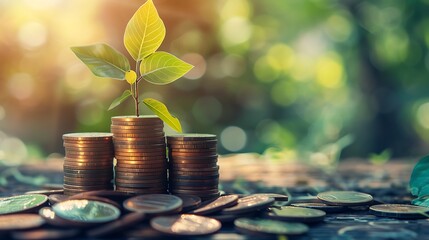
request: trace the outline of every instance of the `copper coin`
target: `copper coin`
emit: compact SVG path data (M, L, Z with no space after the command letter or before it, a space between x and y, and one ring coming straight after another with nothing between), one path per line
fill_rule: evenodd
M159 127L152 126L148 125L122 125L112 124L111 127L111 129L131 130L142 130L142 129L146 130L150 132L162 132L163 130L162 124L158 124Z
M223 209L222 213L229 214L236 214L252 212L258 210L266 208L270 206L274 203L274 199L266 196L255 196L251 195L246 197L241 198L237 201L237 205L234 206L229 208Z
M180 163L170 162L168 167L174 171L176 169L191 168L195 169L204 168L214 168L218 166L217 163L218 162L210 163Z
M199 192L198 195L199 197L202 193L200 192L210 191L216 191L218 190L218 186L217 185L203 186L194 186L180 185L176 185L170 184L169 186L169 190L177 192L178 191L184 191L182 190L189 191L197 191Z
M158 116L154 115L145 115L141 116L116 116L111 118L112 122L132 122L149 123L162 124L162 121Z
M4 215L0 216L0 231L22 230L26 229L30 229L39 227L44 224L44 222L43 218L36 214L12 214L8 215Z
M127 194L135 194L133 195L140 194L164 194L167 192L166 188L133 188L121 187L117 186L116 189L116 191Z
M36 229L34 230L21 231L13 232L11 234L12 238L18 240L37 240L58 239L67 239L78 236L80 233L80 231L76 229Z
M166 179L166 175L154 175L142 176L136 175L138 176L128 175L118 175L117 173L116 178L117 179L130 180L143 181L147 181L159 179Z
M63 189L59 189L51 190L47 189L43 189L41 190L37 190L25 192L25 194L40 194L50 196L48 195L57 194L61 194L63 193Z
M171 184L182 185L188 185L193 186L191 185L195 184L195 186L216 185L219 183L219 179L212 179L204 180L196 179L198 180L190 179L181 179L179 180L174 178L170 178L170 182Z
M296 207L301 207L314 209L321 210L327 213L333 213L342 212L346 210L347 208L342 206L326 205L328 204L320 203L295 203L290 205Z
M159 138L152 138L142 139L138 141L122 141L118 140L114 143L116 148L141 148L147 146L145 145L160 144L165 144L165 139L163 138Z
M138 168L122 167L117 165L115 168L115 171L118 172L130 172L140 173L149 173L153 174L157 173L166 172L166 169L164 168Z
M112 160L114 156L115 155L111 154L109 155L91 156L84 156L80 155L70 156L72 157L67 156L65 157L65 161L105 161Z
M115 157L118 159L120 159L124 157L158 157L165 158L165 154L162 150L158 149L154 150L156 151L146 152L133 152L117 151L115 153Z
M182 210L182 212L187 212L193 210L201 205L201 201L202 202L200 197L193 195L189 195L177 194L179 195L174 195L182 199L183 203Z
M124 134L137 134L143 137L156 137L160 136L163 137L165 136L164 133L163 129L160 128L156 129L148 129L142 128L128 129L124 129L116 127L111 127L111 131L115 137L117 134L118 136Z
M176 173L173 172L169 174L169 178L172 180L176 181L189 180L204 180L217 179L219 178L219 174L211 175L208 176L204 175L197 176L187 175L179 175Z
M89 175L93 174L94 175L105 174L109 173L113 171L113 167L109 166L106 168L100 168L93 170L78 169L66 167L63 167L64 173L71 174L80 174L84 175L88 174Z
M7 214L22 212L28 212L37 209L46 204L48 198L46 195L38 194L26 194L24 195L20 195L8 197L0 198L0 215Z
M172 155L170 152L169 157L175 159L192 160L202 160L200 161L209 160L218 159L218 155L217 154L213 154L207 155L209 154L199 156L181 155Z
M116 177L127 178L152 178L164 176L165 178L166 174L166 171L164 170L165 171L155 172L135 172L119 171L115 171L115 173Z
M167 168L167 164L163 163L159 164L130 164L119 162L118 162L116 166L122 168L130 168L147 169L165 169Z
M146 136L141 133L133 133L131 130L130 133L114 133L114 137L117 138L143 138ZM157 135L153 135L153 137L163 137L164 135L165 134L161 133Z
M170 191L172 192L170 193L177 194L195 195L202 197L200 196L203 195L208 194L206 195L214 194L218 194L219 191L217 189L209 190L203 190L205 191L197 190L187 190L175 189Z
M53 195L49 195L49 203L52 205L56 203L61 202L67 200L69 196L67 196L63 194L51 194Z
M182 158L208 158L209 156L213 158L218 157L217 153L216 151L204 152L186 152L170 151L169 154L169 156L173 157Z
M75 146L65 147L66 152L90 152L105 153L109 153L113 152L113 145L109 145L111 146L95 147L88 147L90 146L83 147L79 147Z
M68 141L68 140L73 141L78 141L83 140L90 141L88 140L95 141L104 141L102 140L108 141L112 139L113 134L109 133L101 133L93 132L90 132L86 133L73 133L63 134L63 140Z
M156 183L161 184L165 184L166 182L166 177L162 178L147 180L131 179L126 179L116 178L115 181L117 183L136 183L136 184L140 183L145 184L149 184L153 183L154 184Z
M193 210L191 213L199 215L205 215L217 212L222 210L222 209L236 205L239 198L237 195L229 195L225 196L222 196L213 201L210 202L205 204L197 209Z
M166 183L131 183L115 182L115 186L119 187L132 188L138 188L142 189L151 188L160 188L165 189L167 185Z
M96 142L64 142L63 145L66 148L84 148L82 149L91 148L89 149L96 148L112 148L113 150L113 144L111 141L107 142L100 142L94 141Z
M111 168L110 171L102 174L76 174L64 173L64 177L67 177L68 179L81 178L92 180L99 179L105 179L109 178L112 179L113 177L113 172Z
M64 184L69 185L77 185L83 187L88 187L95 186L106 185L112 182L112 179L95 179L91 181L89 181L85 179L79 178L75 178L77 179L64 179Z
M165 144L161 143L156 143L154 144L148 144L142 145L136 146L138 145L132 146L131 147L133 148L121 147L119 146L121 145L116 145L114 150L118 150L126 152L142 152L142 151L146 152L150 152L159 151L166 152L166 149Z
M185 167L179 167L175 165L176 166L170 166L171 171L186 172L191 172L195 171L200 172L209 172L218 171L219 167L220 166L213 166L201 168Z
M169 214L179 212L182 208L183 202L180 198L173 195L163 194L149 194L147 195L142 195L130 198L126 200L123 204L124 208L130 211L137 212L143 212L147 214Z
M97 190L108 189L112 189L112 184L103 184L90 186L72 185L68 184L64 184L64 188L65 190L80 191Z
M168 150L172 153L181 153L188 154L186 153L193 154L203 154L210 153L214 154L217 153L217 148L213 147L214 148L198 148L194 149L180 148L172 148Z
M140 165L149 166L156 167L154 166L161 167L166 167L168 163L167 163L166 159L158 159L154 158L156 159L152 159L152 161L144 161L138 160L140 161L132 160L133 161L127 160L118 160L117 163L119 163L122 165Z
M190 134L181 134L171 135L167 136L167 140L174 141L193 141L210 140L216 140L217 138L217 136L212 134L198 134L192 133Z
M269 218L276 219L284 221L303 222L318 222L323 221L324 218L326 214L325 212L320 210L300 207L288 206L284 206L279 209L275 208L271 209L271 211L265 214Z
M176 176L184 177L185 176L193 177L196 176L212 176L219 175L219 171L216 169L217 170L207 171L201 171L203 172L195 171L183 171L181 170L179 171L175 169L176 170L172 171L170 169L170 174Z
M176 158L169 156L169 159L171 163L176 164L211 164L219 162L217 158L196 158L198 159L192 158Z
M68 158L63 161L66 163L90 163L94 164L98 163L113 164L113 158L99 159L94 159L90 160L84 159L76 159Z
M221 226L220 222L214 219L206 217L190 214L180 214L182 215L168 216L161 216L153 218L150 223L152 227L158 231L162 232L166 234L177 236L199 236L211 234L216 232L220 230Z
M155 156L138 156L134 157L120 156L116 156L116 159L119 161L123 160L132 161L152 161L154 159L162 159L163 161L167 161L166 156L162 154L158 155L160 156L153 155Z
M323 192L318 194L317 197L322 201L330 205L347 206L356 206L367 205L373 201L373 197L371 195L364 193L352 191L331 191L327 192Z
M171 149L193 149L210 148L215 148L217 144L215 143L217 142L210 142L208 143L197 143L189 144L191 143L185 144L186 143L176 144L172 145L174 144L167 143L167 147Z
M135 145L140 146L138 145L157 144L165 144L165 138L161 136L162 137L156 137L155 139L162 141L163 142L157 143L155 143L149 142L154 139L154 137L146 137L138 138L132 137L134 138L124 137L115 137L113 140L114 144L117 145Z
M65 148L65 155L68 156L96 156L101 157L99 156L104 156L108 157L109 156L113 156L113 151L108 149L103 151L76 151L68 150L68 148Z
M67 162L62 166L65 168L83 169L95 169L102 168L113 167L113 162L111 163L90 163L84 162L86 163L76 162Z
M134 227L136 224L140 223L147 218L145 213L141 212L133 212L128 214L113 222L109 223L108 223L99 227L89 230L86 235L90 237L98 237L107 236L111 234L116 233L122 232L127 229L130 228Z

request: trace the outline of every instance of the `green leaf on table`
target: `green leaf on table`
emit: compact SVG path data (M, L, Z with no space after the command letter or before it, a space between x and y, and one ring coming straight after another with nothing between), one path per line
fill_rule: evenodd
M415 166L412 172L410 179L409 185L412 195L419 197L429 196L429 156L426 156L419 160L419 161Z
M194 67L173 55L169 53L165 52L155 52L143 60L140 65L140 71L143 78L147 81L154 84L162 85L170 83L176 80L181 77Z
M107 44L101 43L87 46L71 47L71 49L82 62L86 64L93 74L99 77L104 77L122 80L125 78L125 73L130 69L130 65L128 59L124 55Z
M180 122L177 118L172 116L169 112L166 106L161 102L151 98L147 98L143 100L143 103L153 112L168 125L174 130L178 132L182 132L182 128Z
M128 23L125 30L124 39L124 44L127 50L133 58L134 60L139 61L151 54L155 52L159 47L164 39L166 32L164 24L162 20L159 16L157 11L152 1L153 0L149 0L139 8L135 13Z
M119 105L129 97L132 95L131 91L129 90L125 90L120 97L117 98L113 101L108 110L110 111L111 110Z

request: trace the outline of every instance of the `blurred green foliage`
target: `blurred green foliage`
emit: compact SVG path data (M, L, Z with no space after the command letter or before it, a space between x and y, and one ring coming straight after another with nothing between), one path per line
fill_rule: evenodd
M219 153L244 152L257 152L286 159L304 159L322 165L329 165L340 157L365 157L388 150L391 157L410 157L427 153L429 145L429 51L429 0L382 0L378 1L360 0L276 0L188 1L154 0L167 28L167 39L160 48L171 52L196 66L186 77L168 86L142 85L144 96L162 100L183 123L185 132L205 132L219 135ZM106 112L106 107L125 85L92 77L68 51L68 47L85 42L108 42L123 51L122 35L126 21L143 1L66 1L62 0L40 1L3 1L0 5L0 130L31 143L37 143L45 153L62 151L61 135L66 132L79 131L109 131L110 116L132 114L132 107Z

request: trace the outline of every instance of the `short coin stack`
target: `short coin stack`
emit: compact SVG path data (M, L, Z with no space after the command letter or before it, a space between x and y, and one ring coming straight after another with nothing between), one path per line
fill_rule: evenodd
M163 122L156 116L138 116L114 117L112 119L111 132L113 133L113 137L115 152L115 157L117 162L115 168L115 180L116 190L122 192L138 194L161 193L166 193L167 187L167 165L166 152L165 135L163 129Z
M113 189L112 178L113 180L113 159L114 155L113 150L112 133L71 133L63 135L63 143L65 148L64 171L64 194L71 195L86 191L97 190Z
M167 142L169 157L169 193L176 194L195 195L200 197L203 201L214 198L219 196L218 184L219 182L219 167L217 164L218 157L216 148L217 142L216 135L206 134L185 134L179 135L167 136Z

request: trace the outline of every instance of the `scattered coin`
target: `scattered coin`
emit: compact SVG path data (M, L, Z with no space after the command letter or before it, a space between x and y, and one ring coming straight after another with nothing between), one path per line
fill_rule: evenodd
M65 191L63 189L59 189L51 190L47 189L43 189L41 190L37 190L25 192L25 194L40 194L50 196L48 195L57 194L61 194Z
M137 224L141 222L146 219L146 214L142 212L132 212L113 222L105 224L99 227L89 230L86 235L90 237L99 237L106 236L110 234L120 232L128 228L134 227L136 223Z
M0 216L0 231L22 230L26 229L30 229L39 227L44 224L44 222L43 218L36 214L12 214L8 215L4 215Z
M342 212L346 210L346 208L342 206L340 206L328 205L324 203L295 203L290 205L297 207L299 207L309 208L314 209L321 210L327 213L331 213Z
M62 194L53 194L49 195L48 199L50 204L53 205L60 202L67 200L69 197L69 196Z
M206 204L205 204L201 207L192 211L191 213L194 214L201 215L205 215L213 213L220 211L225 208L230 207L237 204L238 199L239 199L237 195L229 195L225 196L222 196Z
M12 232L11 236L12 236L13 239L22 240L38 240L59 239L66 239L75 237L79 235L80 231L76 229L37 229L33 230L21 231Z
M201 205L201 201L202 202L200 197L192 195L185 195L177 194L179 195L174 195L182 199L183 203L182 210L182 212L188 212L197 208Z
M121 209L122 206L118 203L108 198L97 196L87 196L89 195L82 197L84 196L78 196L81 194L77 194L72 196L71 196L66 200L85 200L96 201L106 203L111 205L119 209Z
M6 214L22 212L26 212L36 210L42 206L47 202L48 198L46 195L36 194L27 194L25 195L21 195L3 198L0 198L0 215L2 214Z
M137 212L143 212L147 214L158 214L156 215L164 214L168 214L180 212L182 208L183 203L182 199L178 197L173 195L163 194L148 194L146 195L142 195L133 197L126 200L123 204L124 208L130 211Z
M195 236L206 235L214 233L221 229L221 223L214 219L206 217L196 215L188 214L180 214L182 215L170 216L162 216L153 218L150 222L150 225L156 230L166 234L177 236Z
M419 206L403 204L380 204L378 205L374 205L369 208L371 213L377 216L394 218L403 219L411 219L428 218L429 216L429 208Z
M317 197L322 201L330 205L348 206L352 206L367 205L373 201L373 197L371 195L364 193L352 191L331 191L327 192L323 192L318 194Z
M45 207L39 210L39 214L48 224L52 226L68 228L72 227L81 228L86 228L92 226L91 224L84 222L69 221L60 217L49 207Z
M67 200L62 202L55 204L52 208L55 213L60 217L64 219L76 222L95 223L103 223L112 221L117 219L120 215L120 210L112 205L105 203L97 201L85 200Z
M235 206L223 209L221 213L228 214L239 214L251 212L269 207L271 205L272 205L275 200L273 198L265 196L255 196L252 195L238 199L237 203Z
M300 223L284 222L275 220L267 219L262 219L258 218L254 219L248 218L239 218L234 221L234 225L237 230L246 234L260 234L265 235L263 234L274 235L300 235L305 233L309 231L309 229L307 225Z
M254 194L251 195L255 196L266 196L272 198L276 201L288 201L288 197L287 195L272 193L258 193Z
M323 221L324 218L326 214L325 212L320 210L300 207L288 206L284 206L279 209L275 208L271 209L270 211L266 213L266 216L273 219L288 221L301 222L306 222L306 223Z

